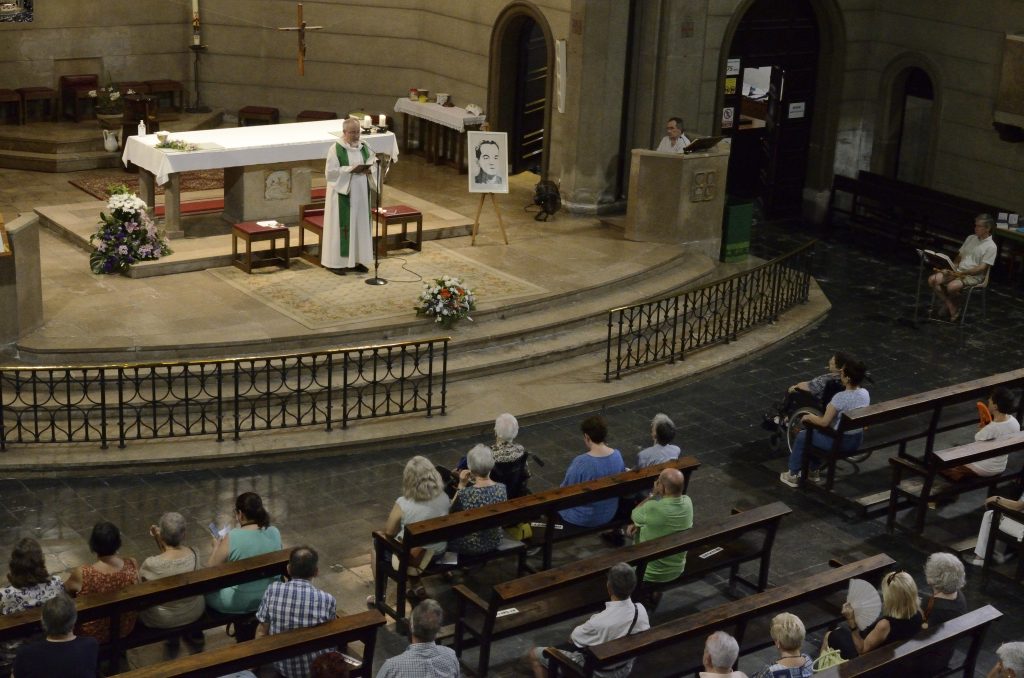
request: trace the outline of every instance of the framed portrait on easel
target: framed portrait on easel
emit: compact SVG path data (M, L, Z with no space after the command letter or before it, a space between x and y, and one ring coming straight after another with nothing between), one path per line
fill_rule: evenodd
M469 193L508 193L508 147L507 132L468 131L467 136L468 171Z

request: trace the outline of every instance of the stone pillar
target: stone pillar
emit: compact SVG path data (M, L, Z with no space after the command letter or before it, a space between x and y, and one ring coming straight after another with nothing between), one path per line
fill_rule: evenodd
M19 217L5 227L12 252L11 256L0 256L0 319L0 344L11 344L43 323L42 289L40 261L40 247L38 229L38 218L34 213Z
M560 187L564 205L571 212L592 214L608 212L622 206L616 204L616 181L620 160L618 151L625 81L624 65L626 61L629 4L620 0L572 0L570 36L567 41L567 63L566 110L562 117L561 133L567 138L560 149Z

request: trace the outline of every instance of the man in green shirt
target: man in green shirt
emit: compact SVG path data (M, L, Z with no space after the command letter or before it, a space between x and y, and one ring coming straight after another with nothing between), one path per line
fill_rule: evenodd
M631 513L632 524L627 529L627 535L636 535L636 543L643 542L686 530L693 526L693 509L691 499L682 493L684 482L683 474L677 468L664 469L655 482L652 495L639 504ZM686 552L677 554L650 562L647 566L643 581L652 582L672 581L682 573L685 565Z

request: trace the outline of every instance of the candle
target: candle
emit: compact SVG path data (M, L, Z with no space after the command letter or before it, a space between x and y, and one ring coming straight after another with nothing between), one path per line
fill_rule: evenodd
M371 127L372 123L371 117L369 115L365 115L363 119L363 128L367 128Z
M200 27L199 4L199 0L192 0L192 17L193 39L193 45L197 46L201 44Z
M386 125L386 115L382 114L378 116L378 126L383 127Z

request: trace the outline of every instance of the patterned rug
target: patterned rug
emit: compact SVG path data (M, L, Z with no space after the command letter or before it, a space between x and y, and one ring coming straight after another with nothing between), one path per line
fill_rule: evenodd
M379 276L390 281L386 286L368 286L363 281L373 273L338 276L325 269L293 257L290 270L271 267L256 269L250 275L234 267L212 269L208 272L248 295L312 330L353 327L386 321L415 319L414 311L422 285L417 276L429 281L447 274L460 277L482 303L489 307L495 302L542 295L546 289L508 273L478 262L436 243L426 242L422 252L390 257L381 261ZM423 318L424 328L429 322Z
M100 172L91 173L68 181L75 187L100 200L106 200L109 196L108 187L113 184L123 184L128 186L133 192L138 193L139 179L137 174L116 170L111 170ZM223 189L223 169L212 169L181 173L181 193L208 190ZM162 195L164 191L163 187L156 186L156 195Z

